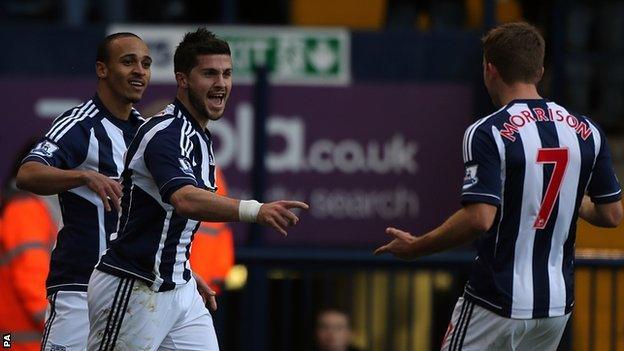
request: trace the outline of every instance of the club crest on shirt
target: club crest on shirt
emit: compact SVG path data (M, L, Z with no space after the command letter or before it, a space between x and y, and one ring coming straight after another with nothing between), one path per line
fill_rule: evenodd
M54 152L55 152L59 149L57 145L50 141L45 140L39 143L35 146L31 152L31 153L39 155L46 157L52 157Z
M187 158L181 157L183 158L179 158L180 168L183 172L194 177L194 175L190 160Z
M478 183L477 171L478 165L474 165L466 167L465 174L464 176L462 189L465 190L469 188Z

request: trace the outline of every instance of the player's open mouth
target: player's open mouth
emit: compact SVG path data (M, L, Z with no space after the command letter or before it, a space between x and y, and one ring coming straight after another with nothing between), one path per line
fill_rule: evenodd
M219 92L221 93L216 93L208 94L208 99L211 104L218 106L222 105L224 101L226 95L225 92Z

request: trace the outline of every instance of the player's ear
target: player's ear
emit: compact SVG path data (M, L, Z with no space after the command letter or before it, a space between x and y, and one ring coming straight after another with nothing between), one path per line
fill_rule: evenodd
M499 73L495 65L494 65L490 62L486 62L485 66L485 70L487 73L489 75L493 77L499 76Z
M96 61L96 74L99 79L101 79L106 78L107 74L107 70L106 64L100 61Z
M175 75L178 87L185 89L188 88L188 78L186 74L181 72L176 72Z

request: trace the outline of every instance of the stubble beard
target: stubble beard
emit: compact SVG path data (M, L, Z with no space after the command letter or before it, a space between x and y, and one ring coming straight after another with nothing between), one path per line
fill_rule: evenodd
M215 121L218 120L222 117L223 113L216 115L211 115L206 106L202 98L196 94L190 89L188 89L188 99L191 105L200 115L203 119Z
M191 105L200 115L200 117L209 120L210 116L203 101L203 99L195 94L191 89L188 89L188 99Z

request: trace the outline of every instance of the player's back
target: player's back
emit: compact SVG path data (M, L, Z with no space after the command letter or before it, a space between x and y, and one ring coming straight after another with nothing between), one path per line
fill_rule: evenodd
M464 141L464 159L467 167L462 196L463 203L482 202L493 204L499 208L493 227L478 239L478 255L470 281L466 288L466 295L481 305L503 316L515 318L537 318L562 315L570 311L574 302L573 287L573 264L576 223L579 207L586 190L595 202L611 201L614 196L619 196L619 188L612 169L605 138L594 122L585 117L572 114L556 103L540 99L513 101L494 114L480 120L467 129Z

